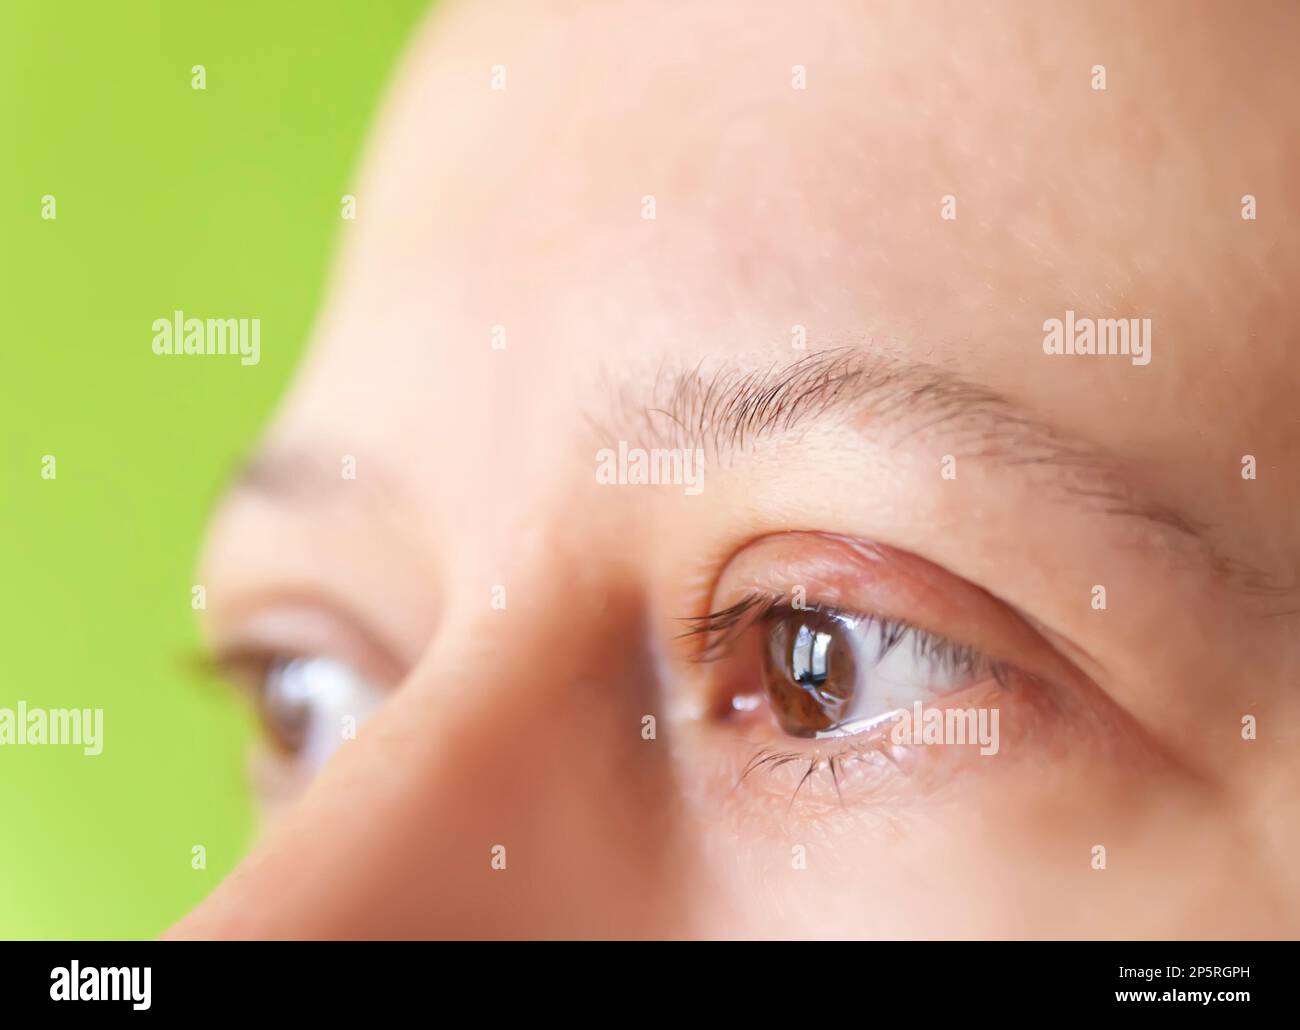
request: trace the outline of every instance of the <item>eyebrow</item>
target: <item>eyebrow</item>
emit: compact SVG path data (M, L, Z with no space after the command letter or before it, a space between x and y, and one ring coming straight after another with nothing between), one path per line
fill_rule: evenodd
M675 370L662 364L654 378L648 402L629 380L605 381L615 401L613 422L588 418L588 427L608 439L611 429L643 446L704 450L709 460L724 464L765 442L788 437L813 426L848 426L859 432L871 431L894 447L932 430L944 434L944 453L1028 471L1032 483L1053 491L1061 499L1107 517L1136 520L1156 530L1175 552L1195 555L1217 579L1245 595L1293 601L1300 585L1279 583L1272 575L1250 563L1221 553L1211 540L1208 526L1134 488L1134 466L1085 441L1069 437L1008 397L936 366L838 347L755 369L729 363ZM399 478L367 459L363 489L342 490L338 467L311 448L279 444L262 450L236 474L221 500L246 493L291 508L337 499L391 510L401 490ZM1271 616L1300 615L1300 607L1266 612Z
M327 457L317 441L310 445L279 442L266 445L235 471L210 507L212 512L241 496L254 498L288 509L313 509L321 505L342 502L351 507L368 507L383 513L400 509L404 492L398 479L378 460L371 461L368 455L351 456L359 469L356 479L344 479L341 472L342 450Z
M882 437L891 448L930 432L942 433L945 454L1024 470L1034 485L1050 489L1067 502L1109 517L1137 520L1156 530L1178 550L1196 552L1220 580L1248 594L1290 595L1297 587L1278 585L1266 571L1220 553L1210 539L1208 526L1136 489L1133 465L1088 442L1068 436L1010 398L930 364L911 362L850 348L835 348L754 369L727 363L674 370L662 365L656 374L648 403L636 404L629 385L617 391L616 423L645 446L702 450L710 460L723 465L766 441L788 437L813 426L844 425Z

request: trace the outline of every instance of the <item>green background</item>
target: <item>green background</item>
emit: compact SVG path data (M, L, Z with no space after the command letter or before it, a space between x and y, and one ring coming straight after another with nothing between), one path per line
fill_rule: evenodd
M0 0L0 615L0 706L103 707L104 752L87 758L78 747L0 747L0 937L119 937L154 936L212 889L251 842L252 810L243 759L254 721L234 693L186 669L199 644L190 603L194 557L209 507L253 441L293 371L316 312L365 134L400 51L428 0L151 2ZM155 357L150 323L178 309L196 317L260 317L261 364L243 367L235 357ZM206 66L207 90L191 89L191 67ZM195 843L207 847L207 870L190 868ZM57 219L41 219L41 197L56 197ZM40 478L45 454L57 458L57 479Z

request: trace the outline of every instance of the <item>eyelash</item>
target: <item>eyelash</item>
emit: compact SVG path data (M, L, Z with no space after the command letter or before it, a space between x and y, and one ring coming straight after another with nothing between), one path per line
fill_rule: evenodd
M251 703L256 713L259 737L275 748L276 752L289 759L297 755L297 749L290 745L280 726L274 725L265 711L267 680L276 665L308 654L257 647L247 647L220 653L202 649L191 652L184 660L185 667L200 680L207 681L214 679L234 688Z
M902 643L911 639L916 654L938 664L944 671L977 679L990 678L1003 688L1008 688L1012 667L1004 661L990 657L972 647L901 620L819 604L794 607L784 594L753 592L731 606L705 615L681 620L688 626L678 639L701 639L704 645L690 659L697 663L719 662L733 656L738 642L751 629L794 614L810 611L851 620L860 628L880 627L881 648L874 659L878 662ZM830 750L823 739L812 752L773 747L769 744L759 747L744 765L732 791L738 790L751 774L761 769L772 771L795 762L807 764L787 802L791 808L805 785L821 768L829 772L839 803L844 804L840 779L845 762L855 759L871 761L877 755L901 770L886 745L888 737L866 734L856 737L850 736Z

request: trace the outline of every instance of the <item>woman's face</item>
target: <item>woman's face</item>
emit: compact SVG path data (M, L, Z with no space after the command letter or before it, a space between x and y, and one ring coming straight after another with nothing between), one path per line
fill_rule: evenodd
M186 936L1015 936L1294 935L1299 929L1300 671L1295 282L1296 67L1282 53L1298 16L1171 4L945 6L627 3L442 4L406 61L361 181L337 276L308 361L254 460L215 516L202 565L212 649L256 688L272 742L257 762L270 825L254 855L172 932ZM1119 341L1129 353L1052 353L1086 339Z

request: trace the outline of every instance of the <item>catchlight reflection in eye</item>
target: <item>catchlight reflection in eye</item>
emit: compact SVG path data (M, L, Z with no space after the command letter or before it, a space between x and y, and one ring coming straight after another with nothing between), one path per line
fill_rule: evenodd
M356 729L384 702L386 691L368 682L347 663L324 656L297 656L275 660L269 668L260 692L260 705L263 722L274 741L304 766L312 770L319 768L346 738L349 729Z

